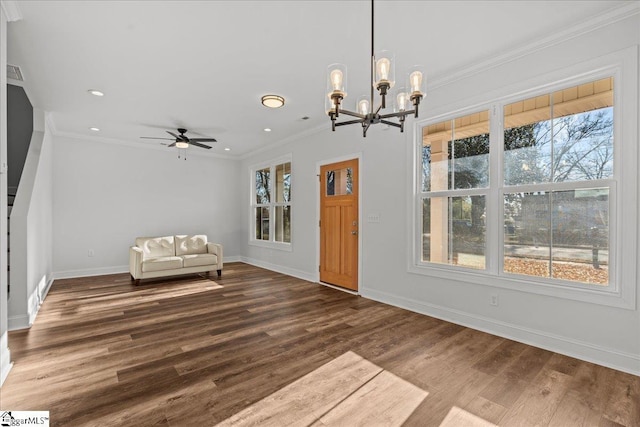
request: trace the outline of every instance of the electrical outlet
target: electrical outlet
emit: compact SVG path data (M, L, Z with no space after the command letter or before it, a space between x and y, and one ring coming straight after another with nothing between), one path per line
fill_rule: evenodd
M492 294L490 297L490 305L494 306L498 306L499 304L499 299L497 294Z
M88 258L89 257L93 257L94 255L95 254L93 249L89 249L87 253Z

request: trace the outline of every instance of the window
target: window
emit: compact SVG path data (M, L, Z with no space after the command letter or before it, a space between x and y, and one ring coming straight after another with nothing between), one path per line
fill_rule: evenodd
M620 291L615 275L616 243L622 233L613 226L620 205L615 204L620 175L616 161L621 144L615 137L614 77L608 76L536 93L531 96L495 102L478 111L458 115L426 124L418 128L418 179L416 215L416 255L415 266L444 277L459 279L467 273L466 280L512 287L540 288L559 287L565 289L611 292Z
M252 191L251 218L253 223L252 230L251 243L275 247L289 246L291 241L291 161L289 157L274 162L268 165L251 168Z
M504 249L503 272L513 274L534 276L602 286L609 286L609 201L613 186L614 129L613 124L613 78L606 78L504 105L504 158L503 165L504 187Z
M422 253L421 260L427 262L458 265L476 269L485 269L485 210L487 190L489 183L489 129L488 110L426 126L422 132Z

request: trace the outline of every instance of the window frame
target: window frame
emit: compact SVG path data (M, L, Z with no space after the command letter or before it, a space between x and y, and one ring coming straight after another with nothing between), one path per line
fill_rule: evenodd
M292 189L293 183L293 163L291 153L268 161L253 165L249 169L250 194L249 211L249 245L292 252L293 248L293 205L292 198L287 202L278 202L271 200L267 203L257 203L256 198L256 172L263 169L270 169L269 190L273 200L275 196L276 185L275 187L276 168L281 165L288 163L291 165L290 178L290 186ZM288 206L291 210L290 217L290 242L276 241L275 223L276 219L276 207ZM257 239L255 235L255 210L261 207L265 207L269 209L269 240Z
M444 112L414 123L412 154L413 158L411 198L412 202L410 230L411 259L407 268L410 273L494 287L630 309L636 306L637 215L635 199L638 192L638 147L626 148L623 156L624 143L637 143L637 107L633 102L638 93L637 50L627 49L616 53L513 85L494 98L471 105L451 106ZM610 179L564 183L552 182L540 184L505 186L503 174L504 105L607 77L614 77L614 175ZM487 213L485 249L486 270L477 270L461 266L426 262L422 261L422 201L425 194L422 190L422 131L424 127L486 109L490 110L490 130L489 185L486 204ZM534 191L547 188L553 190L609 187L609 285L605 287L568 281L507 273L503 271L504 253L504 194L527 187ZM623 192L630 194L629 201L619 196ZM456 190L448 190L446 195L455 195Z

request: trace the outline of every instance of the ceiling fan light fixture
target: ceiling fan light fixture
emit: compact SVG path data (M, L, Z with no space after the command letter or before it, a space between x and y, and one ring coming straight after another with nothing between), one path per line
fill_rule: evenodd
M285 102L285 100L282 96L274 95L264 95L261 99L262 104L266 107L271 108L279 108L283 106Z
M185 149L189 147L189 143L183 141L179 141L175 143L176 148Z

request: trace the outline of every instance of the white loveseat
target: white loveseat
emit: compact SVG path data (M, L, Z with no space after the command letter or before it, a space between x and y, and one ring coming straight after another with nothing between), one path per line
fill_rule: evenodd
M137 285L141 279L154 278L176 275L205 272L216 270L219 278L223 268L223 250L222 245L207 241L207 235L177 235L175 236L153 237L138 237L135 241L135 246L130 247L130 275Z

